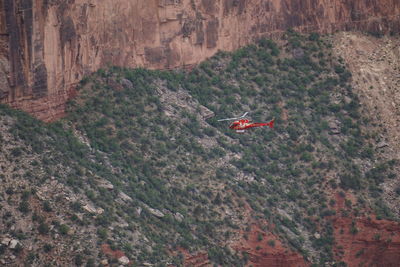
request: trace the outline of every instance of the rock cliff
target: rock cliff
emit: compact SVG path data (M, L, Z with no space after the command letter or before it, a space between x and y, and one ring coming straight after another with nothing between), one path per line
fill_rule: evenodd
M400 3L396 0L305 0L131 0L0 0L0 100L27 111L44 120L55 119L63 114L64 104L76 83L85 75L107 65L116 65L133 67L142 66L148 68L171 68L195 64L220 50L233 50L262 36L274 36L290 27L300 31L308 32L315 31L325 33L341 30L357 30L379 32L398 32L400 28Z
M337 194L335 198L337 202L336 209L337 215L332 217L332 222L334 229L334 233L336 245L334 249L335 258L339 261L345 262L350 266L397 266L400 259L399 248L400 250L400 234L399 236L400 225L398 222L379 219L372 215L367 217L361 216L347 216L343 215L346 211L350 212L349 208L346 207L344 198Z

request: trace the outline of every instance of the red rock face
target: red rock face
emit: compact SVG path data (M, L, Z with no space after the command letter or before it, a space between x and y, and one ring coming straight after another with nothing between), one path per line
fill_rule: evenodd
M183 266L188 266L197 267L204 266L208 266L211 264L208 258L208 256L207 252L196 252L192 254L188 252L188 250L182 248L178 248L178 252L182 253L183 257ZM173 266L172 264L171 267Z
M332 220L334 229L334 233L336 245L334 249L337 261L343 261L349 266L379 266L392 267L399 266L400 260L400 224L396 222L384 220L377 220L374 216L368 217L363 217L341 216L341 211L346 210L344 203L344 198L336 195L337 203L337 214Z
M352 219L347 217L348 218L339 218L334 221L335 239L337 243L336 250L337 254L342 256L337 257L338 261L344 261L350 266L394 266L392 267L399 266L400 260L400 225L397 223L384 220L368 219L364 218L355 220L355 226L358 230L357 234L352 234L351 231Z
M52 1L38 0L0 0L0 101L25 110L44 120L55 119L62 115L69 90L86 74L109 65L115 65L133 67L141 66L149 68L170 68L193 65L221 50L233 50L249 43L262 36L271 36L278 35L290 27L305 32L315 31L327 33L339 30L388 31L400 32L400 2L396 0L333 0L329 1L315 0L193 0L76 0L72 1L56 0Z
M306 263L301 255L283 246L283 245L275 235L269 232L263 230L254 222L248 232L240 231L241 238L234 240L228 242L230 247L241 255L246 252L247 256L247 262L246 266L261 267L305 267L311 264ZM211 266L211 263L206 252L197 252L190 254L186 249L179 248L177 251L183 254L184 258L183 266L191 266L195 267L206 266ZM265 220L262 224L266 225Z
M305 262L302 256L298 253L294 252L289 249L284 247L277 237L271 233L262 230L257 224L253 224L249 232L243 232L244 238L237 241L232 246L236 251L245 252L248 254L248 266L261 267L303 267L311 265Z

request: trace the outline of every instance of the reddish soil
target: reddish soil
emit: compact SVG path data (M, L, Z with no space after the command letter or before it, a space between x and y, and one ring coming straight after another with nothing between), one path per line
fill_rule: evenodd
M182 253L184 257L183 267L184 266L189 266L198 267L205 266L209 266L211 265L208 258L208 254L205 252L198 252L195 254L190 254L186 249L182 248L177 248L178 252ZM177 254L177 252L172 253L175 254Z
M109 244L103 244L102 243L101 248L102 253L103 253L109 257L114 259L118 259L124 256L125 256L124 252L120 250L112 250ZM129 264L132 264L132 261L130 261Z
M232 247L238 251L247 252L249 257L248 260L248 266L261 267L292 267L308 266L308 265L300 254L294 252L289 249L284 247L277 237L273 234L265 231L260 228L259 225L254 223L251 227L250 231L241 233L243 238L234 243Z
M336 245L334 249L334 254L337 261L343 261L349 266L378 266L391 267L400 266L400 223L386 220L377 220L375 216L365 217L342 216L342 210L350 210L344 204L345 198L336 193L336 203L337 215L332 218ZM353 228L357 229L355 232Z
M345 206L345 199L351 200L354 204L356 200L353 195L349 194L343 197L336 192L331 192L332 196L336 199L336 215L330 217L334 228L335 244L333 250L336 262L345 262L349 267L356 266L370 266L395 267L399 266L400 258L400 223L386 220L379 220L374 216L363 215L356 218L352 213L351 205ZM273 225L269 225L266 221L254 221L250 219L252 222L248 231L240 230L239 235L239 239L232 242L230 247L239 252L246 252L248 256L247 266L262 267L297 267L310 266L299 253L295 252L284 246L277 236L271 233L269 229L273 229ZM211 266L206 252L199 252L193 255L183 249L178 249L184 256L184 266ZM246 210L252 211L249 206L245 205ZM343 215L344 210L349 215ZM355 228L358 231L351 230Z
M234 241L230 247L239 252L247 252L248 258L247 266L260 267L298 267L309 266L310 264L306 262L300 254L292 251L284 246L277 236L269 231L274 228L274 225L270 224L265 220L254 220L251 215L253 211L249 204L243 199L241 200L245 203L244 208L244 216L246 217L250 227L249 231L240 230L239 235L239 239Z
M188 257L185 257L184 264L184 266L209 266L210 264L207 253L203 252L204 253L198 253L194 255L188 255Z

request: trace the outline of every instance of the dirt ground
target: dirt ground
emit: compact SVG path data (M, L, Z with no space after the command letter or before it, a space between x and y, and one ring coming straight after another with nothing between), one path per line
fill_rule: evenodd
M383 140L376 141L385 141L389 146L388 152L393 156L400 158L400 136L399 132L400 126L400 37L387 37L377 38L357 33L351 33L345 32L336 35L334 42L334 50L336 54L342 58L353 75L353 87L358 94L364 110L368 114L378 126L387 130L387 134L383 136Z

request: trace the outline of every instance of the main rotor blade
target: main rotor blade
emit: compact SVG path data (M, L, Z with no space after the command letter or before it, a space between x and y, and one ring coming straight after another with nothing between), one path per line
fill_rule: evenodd
M217 120L218 121L223 121L234 120L242 118L240 117L236 118L229 118Z
M243 118L249 113L247 112L245 112L242 116L233 118L229 118L217 120L218 121L222 121L235 120Z
M249 112L245 112L241 117L241 118L245 117L248 113Z

